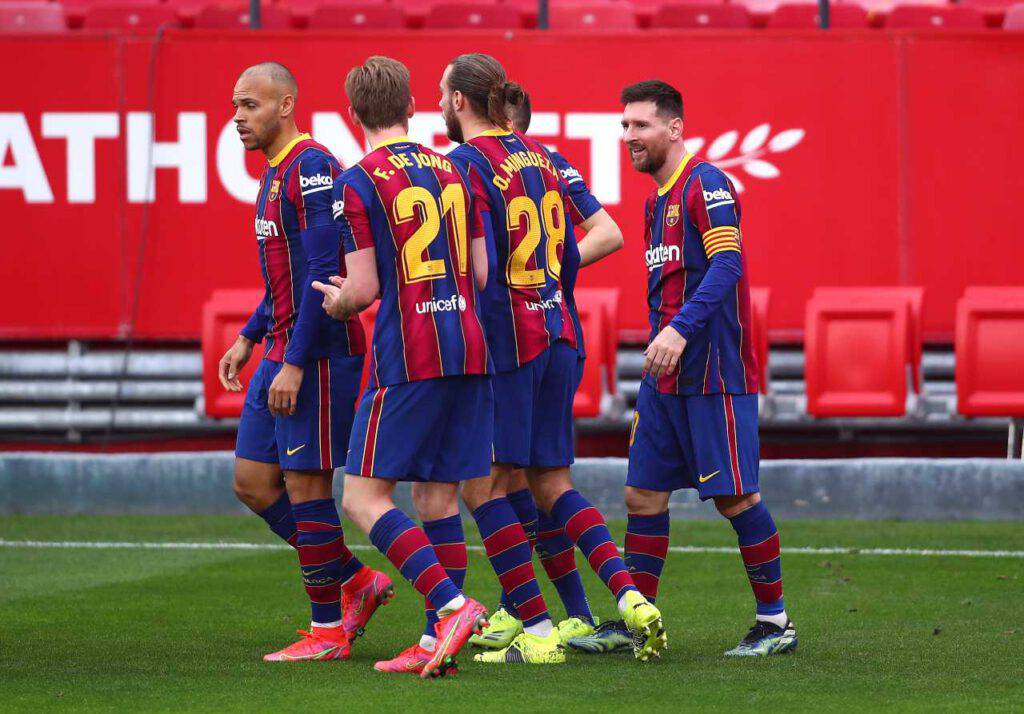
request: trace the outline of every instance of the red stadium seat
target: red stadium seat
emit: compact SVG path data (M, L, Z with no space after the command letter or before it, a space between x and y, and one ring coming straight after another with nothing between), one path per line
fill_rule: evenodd
M63 7L59 4L43 2L5 2L0 4L0 32L29 32L36 33L63 32L68 28Z
M988 26L997 28L1003 26L1005 16L1009 8L1021 0L960 0L957 5L975 8L981 12Z
M236 289L215 291L203 306L202 323L202 354L205 412L209 417L224 418L237 417L241 415L245 392L227 392L220 383L218 375L218 364L225 352L236 340L240 331L263 296L263 290ZM256 346L252 357L239 376L244 388L248 385L259 361L261 347Z
M384 2L376 4L365 4L323 5L313 10L309 17L309 27L313 29L395 29L405 27L406 21L404 9Z
M194 26L198 29L249 29L249 4L218 4L202 8L195 17ZM290 29L293 25L291 14L280 6L274 5L261 5L261 29L280 30Z
M866 293L856 296L815 295L807 305L805 332L805 372L808 413L820 417L849 416L900 416L906 413L907 389L908 308L905 299L893 295L881 296Z
M618 308L620 291L616 288L577 288L574 293L578 309L600 309L604 323L602 341L599 342L584 329L585 346L588 357L592 354L599 357L605 370L604 384L609 394L614 395L617 391L618 318Z
M177 27L179 23L175 11L166 5L118 4L99 4L89 7L85 13L83 27L90 30L119 30L128 32L151 33L163 27Z
M631 6L627 4L608 4L554 5L549 9L549 25L550 29L569 30L614 30L635 29L637 25L637 18Z
M58 4L63 7L69 26L75 28L82 27L86 12L99 4L106 4L95 0L61 0ZM151 6L161 4L159 0L116 0L117 5L132 6ZM115 1L115 0L108 0L108 4Z
M784 4L777 7L768 20L767 27L771 29L811 29L819 27L818 6L815 4L804 3L800 4ZM860 5L844 4L832 4L830 8L830 27L840 29L859 29L867 27L868 19L867 13Z
M997 416L1024 417L1024 371L1021 367L1021 356L1024 352L1024 289L1019 288L998 292L993 287L982 291L968 292L957 303L956 344L956 376L959 413L968 416Z
M911 382L914 392L918 394L922 393L922 383L921 370L923 346L923 324L922 317L924 289L916 286L904 286L884 287L873 286L869 287L820 287L815 289L813 297L824 297L835 300L856 299L863 295L884 299L902 300L906 303L908 327L907 333L908 341L907 345L908 369L911 375Z
M983 15L974 8L961 6L935 7L919 5L899 5L890 12L884 26L893 29L926 29L945 30L982 29L985 25Z
M517 9L504 5L483 5L467 3L440 4L430 8L424 20L424 27L432 29L518 29L523 26L522 17Z
M1004 30L1024 30L1024 3L1013 5L1007 9L1002 26Z
M580 384L574 397L573 408L574 417L594 418L600 415L603 396L607 391L604 386L610 368L605 362L606 354L602 346L606 340L608 326L603 307L600 301L589 301L582 290L578 290L576 294L578 312L583 331L589 347Z
M712 4L698 5L671 4L664 5L657 11L652 19L652 28L658 29L669 28L705 28L728 29L749 29L752 25L751 15L745 7L738 5L716 5Z
M763 395L768 393L769 381L768 367L769 349L767 318L770 301L770 288L750 288L752 323L752 339L757 360L760 385L760 391Z

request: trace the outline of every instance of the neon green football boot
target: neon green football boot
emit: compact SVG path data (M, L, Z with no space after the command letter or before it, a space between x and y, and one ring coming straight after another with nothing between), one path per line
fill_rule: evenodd
M569 645L569 640L574 638L585 637L594 634L596 622L592 624L581 618L577 617L570 617L558 623L556 628L559 635L560 641L563 646Z
M473 635L469 640L470 645L486 649L501 650L509 646L516 637L524 631L522 622L514 617L504 608L499 608L489 618L489 624L480 635Z
M474 655L474 661L486 663L521 664L561 664L566 662L566 657L556 628L546 637L542 637L528 633L524 631L517 635L508 646L502 649Z
M653 657L660 657L660 651L666 647L667 639L660 611L645 598L639 591L631 590L625 593L624 598L625 602L622 614L627 626L634 636L633 652L636 658L642 661L648 661Z

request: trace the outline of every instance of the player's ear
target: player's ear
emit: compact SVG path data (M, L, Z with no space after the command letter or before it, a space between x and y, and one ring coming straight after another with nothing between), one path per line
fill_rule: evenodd
M295 105L295 97L290 94L285 94L281 99L279 111L280 117L289 117L294 113Z
M358 116L354 111L353 107L349 106L347 110L350 119L354 126L358 127L362 126Z
M411 118L415 113L415 98L411 95L406 111L406 117Z
M669 123L669 128L670 136L673 141L681 139L683 131L683 120L679 117L672 118Z

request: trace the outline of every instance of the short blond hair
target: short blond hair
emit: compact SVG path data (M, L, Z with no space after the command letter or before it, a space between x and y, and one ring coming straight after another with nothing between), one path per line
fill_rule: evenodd
M410 75L406 66L398 60L382 56L371 56L360 66L353 67L346 77L345 90L354 112L363 126L371 130L378 130L404 123L407 117L407 109L411 100Z

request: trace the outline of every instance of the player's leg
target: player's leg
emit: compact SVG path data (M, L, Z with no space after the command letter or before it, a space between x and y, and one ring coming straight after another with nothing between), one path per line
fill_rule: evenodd
M646 659L655 654L664 646L665 638L660 612L643 597L637 589L612 539L603 516L585 497L573 488L568 466L572 459L572 399L575 388L576 351L561 341L552 347L552 362L543 379L541 391L548 403L547 410L538 409L536 416L539 429L534 440L533 467L526 472L539 507L547 512L585 556L594 571L611 591L627 625L637 638L639 645L633 649L638 658Z
M342 659L347 657L350 637L342 619L343 593L351 594L364 589L375 580L376 572L362 564L345 545L341 522L332 491L334 466L341 465L337 455L343 452L351 424L351 415L358 383L361 358L320 359L305 368L294 415L277 418L276 439L297 534L296 544L304 584L311 603L312 629L298 642L264 659L278 661L304 659Z
M439 454L454 447L446 441L446 423L466 414L478 416L470 403L475 396L487 424L491 420L490 383L479 377L476 394L458 392L449 379L434 379L366 390L355 418L347 461L343 505L346 513L426 600L436 605L439 621L434 631L439 641L432 658L422 667L421 676L439 676L454 665L454 657L472 633L486 625L486 611L479 603L466 597L444 570L424 530L413 523L393 502L392 493L397 480L437 480L434 468ZM464 449L478 456L477 473L486 468L486 444L474 444L475 448ZM468 476L456 473L449 481L455 482ZM463 442L472 431L464 428L460 436ZM485 429L481 437L490 436Z
M267 391L274 372L272 363L264 359L259 365L247 389L236 440L233 488L237 498L265 521L272 532L290 545L295 546L295 524L291 514L291 505L286 492L283 474L279 465L275 429L275 419L267 407Z
M758 480L759 450L757 426L757 395L707 395L686 398L698 478L698 490L702 499L713 498L718 511L729 521L736 533L740 552L756 602L756 622L736 648L726 653L735 656L759 656L789 652L797 647L796 631L786 613L782 590L780 547L777 528L767 507L760 497Z
M494 402L497 406L493 419L493 451L494 463L488 477L465 481L462 486L462 498L478 526L488 557L514 613L503 607L495 615L495 622L480 636L472 639L475 645L503 648L520 632L519 627L537 637L548 637L554 630L533 566L530 541L515 510L507 497L508 487L517 464L528 454L528 436L524 436L524 426L528 429L538 358L517 370L496 375L492 379Z
M555 586L566 612L567 618L556 625L563 645L572 637L584 636L592 633L596 624L575 562L575 546L547 513L539 511L530 490L524 469L515 469L510 478L507 497L522 525L548 577ZM511 622L518 623L518 613L506 593L502 590L501 597L502 609L515 617Z

